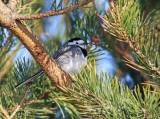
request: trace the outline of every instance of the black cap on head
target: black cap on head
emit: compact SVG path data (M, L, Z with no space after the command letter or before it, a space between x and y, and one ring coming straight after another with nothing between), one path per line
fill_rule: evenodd
M82 38L74 38L72 39L71 39L67 42L72 42L77 40L77 41L81 39L82 41Z

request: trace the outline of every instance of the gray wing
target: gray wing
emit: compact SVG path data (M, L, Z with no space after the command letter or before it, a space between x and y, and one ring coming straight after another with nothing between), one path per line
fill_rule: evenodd
M71 46L65 45L63 46L62 46L57 50L53 56L53 60L54 58L56 62L61 66L63 64L68 64L70 62L70 58L73 58L77 56L75 55L79 55L81 53L81 49L75 45L69 45Z

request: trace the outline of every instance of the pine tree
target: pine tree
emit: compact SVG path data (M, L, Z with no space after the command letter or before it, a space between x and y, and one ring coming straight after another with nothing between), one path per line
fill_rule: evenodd
M22 118L47 118L103 118L137 118L145 118L146 119L151 118L156 119L160 118L160 93L159 89L160 83L159 79L160 75L159 48L160 37L159 29L160 19L159 0L153 0L142 1L134 0L109 0L110 8L106 12L103 4L108 2L101 3L95 0L54 0L49 12L43 12L44 8L44 1L32 0L34 1L22 0L0 0L0 85L0 118L5 118L9 119L13 118L17 119ZM72 80L68 79L64 72L58 67L51 57L60 45L62 45L62 39L66 41L74 37L80 37L87 41L91 42L94 38L94 34L98 34L100 38L101 42L97 47L93 47L89 50L87 65L78 75L72 76ZM96 61L102 60L98 57L103 55L104 50L110 51L116 60L117 66L118 66L114 76L110 77L108 73L101 70ZM56 20L55 15L62 15L59 27L52 30L57 35L53 36L46 34L44 28L47 23L43 18L51 16ZM18 89L14 88L16 84L28 78L41 69L47 74L34 80L31 84L26 85ZM26 57L14 59L18 51L25 47L30 52L35 60L27 59ZM120 82L121 78L125 77L128 73L136 84L133 89L129 89L129 81L125 85ZM40 37L42 32L45 34L45 38ZM62 26L66 28L62 33ZM54 72L52 69L54 66Z

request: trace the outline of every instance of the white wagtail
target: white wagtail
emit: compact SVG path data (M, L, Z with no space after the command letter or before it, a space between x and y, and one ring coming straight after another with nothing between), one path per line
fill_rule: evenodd
M87 52L86 47L87 43L85 43L83 39L79 38L74 38L70 40L65 44L58 49L53 56L53 58L56 62L61 68L64 71L68 74L77 74L82 68L86 66L87 56ZM18 88L34 79L44 74L44 73L42 70L40 71L34 75L32 76L28 79L22 82L16 86L14 87L17 88Z

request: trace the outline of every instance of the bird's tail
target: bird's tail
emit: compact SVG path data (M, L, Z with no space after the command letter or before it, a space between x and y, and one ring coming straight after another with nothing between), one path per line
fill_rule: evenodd
M44 72L42 70L38 72L32 76L28 79L15 86L16 89L20 87L34 79L44 74Z

